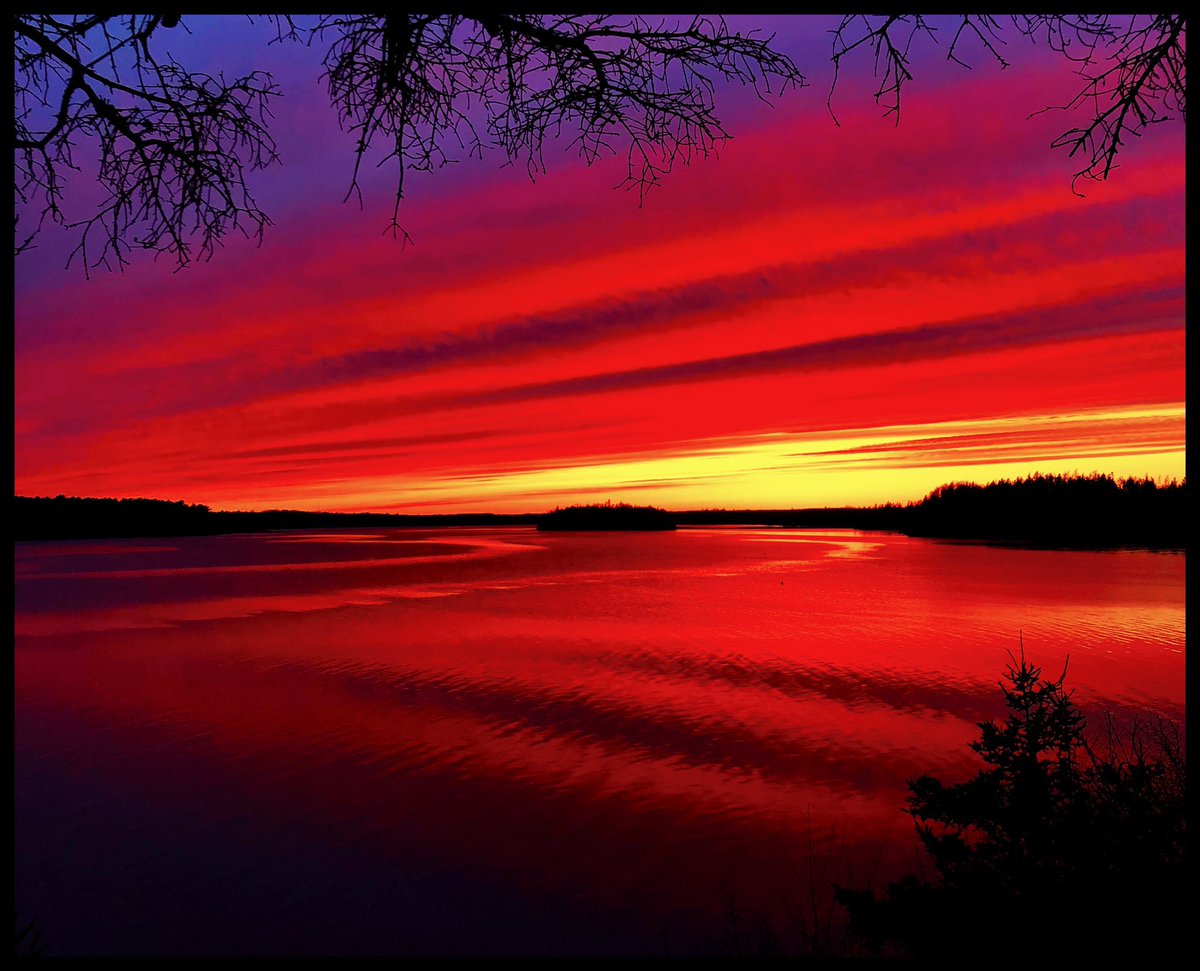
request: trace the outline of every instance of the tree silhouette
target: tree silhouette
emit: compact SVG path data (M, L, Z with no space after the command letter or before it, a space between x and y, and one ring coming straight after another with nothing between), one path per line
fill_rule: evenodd
M160 57L153 42L160 29L174 26L179 17L23 14L15 16L15 194L18 205L30 202L40 212L32 231L22 229L18 210L15 229L18 255L30 248L47 219L77 232L78 242L70 257L81 256L84 267L125 265L132 246L172 254L182 266L195 257L208 259L221 238L233 231L260 236L269 219L256 203L245 181L248 170L263 168L278 159L267 125L269 99L278 92L270 77L258 71L231 81L204 72L189 72L173 60ZM99 151L98 182L105 195L92 214L71 220L61 207L66 173L78 169L74 155L77 140L94 139Z
M1150 125L1186 115L1186 18L1182 15L1082 15L1015 15L1005 18L1017 35L1047 46L1071 61L1084 84L1066 104L1046 107L1034 112L1087 108L1091 118L1081 127L1071 128L1051 142L1053 148L1066 148L1071 159L1078 155L1083 164L1072 177L1073 190L1079 180L1105 180L1116 165L1116 156L1128 138L1137 137ZM902 89L913 77L909 69L914 46L937 42L938 27L921 15L864 16L847 14L834 32L833 57L835 87L843 60L860 48L871 51L880 83L873 97L899 122ZM974 40L1004 69L1011 65L999 51L1005 44L1002 19L991 15L964 15L956 20L946 57L967 68L960 45ZM832 113L833 88L827 100Z
M353 137L355 158L347 197L359 195L359 175L368 153L381 146L396 175L391 231L406 237L397 220L408 171L431 171L462 153L475 156L495 148L533 175L544 170L545 141L566 137L588 164L605 155L623 153L628 166L623 184L645 194L679 163L713 154L729 136L716 113L716 83L749 84L762 98L807 83L792 59L772 47L772 38L732 31L721 17L702 16L679 22L635 16L515 14L341 14L312 18L272 17L277 39L324 44L324 80L343 127ZM248 174L279 161L268 127L271 101L280 92L268 74L258 71L236 78L187 69L162 51L162 31L185 25L178 15L15 15L15 241L17 254L30 250L47 221L68 228L77 241L68 262L78 257L84 268L124 266L135 248L168 254L180 266L210 257L226 235L235 232L260 238L270 221L247 187ZM1066 108L1085 107L1091 120L1064 133L1054 144L1087 161L1075 178L1107 178L1125 140L1157 122L1185 113L1185 19L1177 15L1022 16L1010 18L1016 34L1047 45L1073 61L1085 85ZM936 40L937 25L920 15L847 16L833 33L834 78L857 50L874 52L878 101L898 119L914 44ZM101 200L79 217L66 213L62 194L82 143L95 144ZM963 43L971 37L1002 65L1003 30L995 16L967 15L957 19L947 57L965 65Z
M18 911L14 910L14 957L39 957L45 953L46 948L37 917L23 923Z
M640 17L569 15L323 15L309 28L288 17L274 17L278 38L327 43L324 79L343 126L354 138L355 161L348 195L358 193L360 168L372 147L382 143L396 170L394 232L407 171L431 171L461 151L477 155L494 146L535 173L544 169L543 144L567 131L586 162L619 150L628 156L627 184L645 192L680 162L711 154L728 136L715 112L716 79L751 85L761 97L805 82L790 58L771 49L769 40L731 31L720 17L698 17L678 27ZM155 51L160 32L179 23L179 17L27 14L16 16L16 198L41 210L36 226L24 236L17 226L17 252L28 250L47 219L78 233L77 254L86 267L124 265L133 247L171 254L180 266L209 256L229 231L260 236L269 221L247 188L246 173L278 161L266 124L276 85L261 71L233 79L188 71ZM99 182L107 196L94 213L72 220L61 207L65 172L76 168L72 148L82 136L99 140Z
M1085 719L1064 687L1066 667L1056 680L1046 679L1022 654L1009 668L1003 691L1008 714L1004 722L982 722L980 739L970 744L987 766L968 781L949 786L928 775L910 782L909 812L939 877L927 883L911 875L889 885L882 899L867 890L836 888L838 899L850 911L851 929L876 951L889 944L913 956L969 956L986 951L990 956L1009 959L1036 954L1061 956L1169 949L1185 932L1185 870L1184 756L1177 727L1161 718L1120 733L1109 719L1101 737L1093 743L1084 736Z

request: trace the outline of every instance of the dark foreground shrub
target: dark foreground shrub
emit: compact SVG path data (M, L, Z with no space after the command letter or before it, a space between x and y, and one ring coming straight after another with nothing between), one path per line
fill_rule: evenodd
M1085 737L1085 719L1063 686L1066 672L1051 682L1022 655L1010 665L1003 688L1008 715L1002 722L980 722L981 737L970 745L986 763L973 779L949 786L928 775L909 782L908 808L938 876L930 882L911 875L889 885L881 898L869 890L835 887L836 898L849 912L851 932L871 951L912 956L1028 960L1035 956L1063 957L1170 954L1188 943L1185 873L1184 752L1178 726L1158 717L1119 732L1109 717L1098 737Z

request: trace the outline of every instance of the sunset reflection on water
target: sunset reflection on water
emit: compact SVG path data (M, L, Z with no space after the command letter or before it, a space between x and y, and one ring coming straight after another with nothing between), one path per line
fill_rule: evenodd
M1026 655L1056 676L1070 655L1068 682L1085 711L1155 709L1181 718L1184 707L1184 556L1178 553L1045 551L940 543L881 533L689 528L666 534L545 534L519 529L388 530L67 543L16 545L16 889L21 912L39 915L54 953L701 953L727 899L766 911L795 877L809 833L834 834L846 861L898 866L913 858L912 821L902 813L906 780L925 771L957 779L974 772L976 722L1000 713L999 677L1023 639Z

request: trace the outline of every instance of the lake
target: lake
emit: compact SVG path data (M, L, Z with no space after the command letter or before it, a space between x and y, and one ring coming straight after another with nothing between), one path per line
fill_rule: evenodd
M955 782L976 771L976 722L1002 713L999 677L1019 649L1053 676L1064 668L1083 710L1126 717L1148 708L1182 719L1185 702L1185 555L1177 552L1028 550L846 531L684 528L672 533L549 534L515 528L329 532L15 544L15 894L21 918L38 918L50 954L702 954L720 952L766 919L803 938L830 913L822 893L829 880L879 879L912 866L916 851L911 819L902 813L908 779L927 772Z

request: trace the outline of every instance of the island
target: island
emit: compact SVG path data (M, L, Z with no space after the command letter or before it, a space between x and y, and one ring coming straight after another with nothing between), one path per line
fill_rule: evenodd
M603 504L581 505L555 509L539 518L537 522L537 529L543 531L663 531L676 529L676 521L666 510L651 506L635 506L628 504L607 502Z
M913 536L965 542L995 542L1049 548L1090 549L1122 548L1183 549L1189 511L1186 480L1035 473L1024 478L995 480L984 485L961 481L942 485L918 501L861 507L669 510L621 503L578 505L542 513L431 513L327 512L294 510L214 511L206 505L148 498L14 497L14 537L16 541L187 536L318 529L373 528L535 528L545 531L666 531L682 526L727 526L890 531Z

